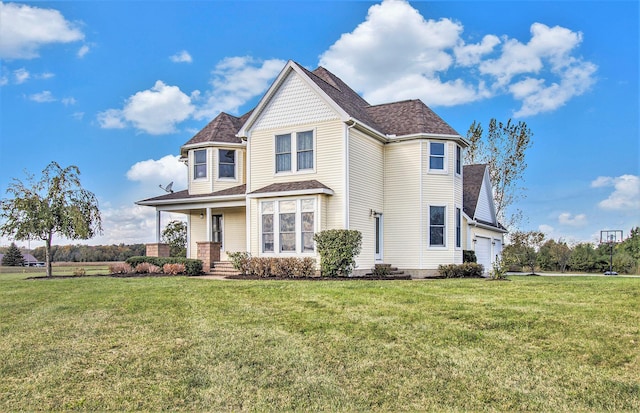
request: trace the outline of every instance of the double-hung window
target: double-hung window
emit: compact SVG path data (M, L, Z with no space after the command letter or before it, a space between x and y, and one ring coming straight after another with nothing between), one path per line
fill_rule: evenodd
M194 151L194 179L203 179L207 177L207 150L205 149L203 150L198 150Z
M291 171L291 134L286 134L282 135L276 135L276 172L284 172Z
M227 179L236 179L236 151L234 150L218 149L218 178Z
M429 159L429 169L433 171L445 171L445 144L441 142L430 142Z
M429 246L445 246L445 206L430 206L429 225Z
M290 133L286 134L276 135L275 140L275 172L277 173L313 170L314 166L314 135L313 131L305 131L292 134Z
M315 199L310 199L291 199L272 201L262 201L260 205L261 215L261 249L263 253L287 254L306 253L315 252L313 237L315 232Z
M462 171L462 158L461 160L462 154L462 150L460 146L456 145L456 153L455 166L455 170L456 174L460 175Z

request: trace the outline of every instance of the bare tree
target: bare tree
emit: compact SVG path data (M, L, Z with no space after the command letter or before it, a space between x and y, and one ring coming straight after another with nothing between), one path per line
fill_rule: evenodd
M527 164L525 158L526 150L532 146L531 138L533 134L524 122L513 123L510 118L506 124L499 122L495 119L491 119L486 134L482 126L479 122L474 121L466 134L471 146L466 151L465 160L466 164L484 163L488 165L490 177L494 192L494 199L496 206L496 211L499 221L508 228L512 229L517 227L523 218L522 210L517 209L509 215L507 211L515 202L524 198L524 189L521 184Z

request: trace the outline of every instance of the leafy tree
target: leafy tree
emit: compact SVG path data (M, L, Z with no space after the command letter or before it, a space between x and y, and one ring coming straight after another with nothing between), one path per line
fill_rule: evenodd
M24 258L20 250L15 243L11 243L5 254L3 256L1 264L4 266L22 266L24 263Z
M187 226L185 222L177 220L170 221L162 232L162 241L170 246L170 257L186 257L187 235Z
M564 242L560 240L557 241L553 240L547 240L540 248L537 259L538 264L542 270L551 270L565 272L571 255L571 248Z
M634 262L635 266L630 272L633 272L640 275L640 227L636 227L631 230L628 238L618 245L617 251L621 251L627 254L631 257Z
M54 234L70 239L88 239L102 231L100 214L97 199L93 193L80 187L80 171L74 164L63 169L57 162L51 162L42 172L41 178L37 181L33 175L28 174L27 184L14 177L6 192L12 197L0 200L0 216L4 221L0 226L0 234L11 236L18 240L38 239L45 242L46 276L52 276L51 262L52 258L51 249Z
M544 240L544 234L539 231L530 231L526 232L516 231L510 235L510 244L505 247L503 254L506 258L507 262L513 262L523 267L529 267L533 276L534 276L538 253Z
M491 119L486 134L482 126L479 122L474 121L467 132L467 138L471 144L465 155L465 164L485 163L488 165L490 178L494 192L494 198L498 220L509 228L517 227L523 216L522 211L516 210L512 215L507 215L507 209L516 202L524 197L523 192L524 188L520 186L520 182L523 178L527 164L525 159L526 151L531 147L533 134L524 121L513 123L510 118L506 124L499 122L495 119Z
M574 247L569 261L569 265L572 271L587 272L594 272L596 268L597 256L596 251L591 243L580 243Z
M347 230L333 229L319 232L314 235L314 238L320 258L321 274L326 277L347 276L350 274L355 266L355 257L361 252L362 236L361 231L353 230Z

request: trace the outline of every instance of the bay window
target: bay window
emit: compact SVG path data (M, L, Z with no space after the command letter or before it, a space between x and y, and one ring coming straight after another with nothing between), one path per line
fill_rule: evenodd
M261 252L266 253L285 254L310 253L315 252L313 237L315 233L316 201L312 198L301 199L269 200L260 202L261 220Z

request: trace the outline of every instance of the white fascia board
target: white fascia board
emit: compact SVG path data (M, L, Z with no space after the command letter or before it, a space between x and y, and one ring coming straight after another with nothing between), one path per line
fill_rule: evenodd
M449 140L457 141L462 143L466 148L470 145L469 141L460 135L435 134L423 133L417 134L411 134L407 135L395 136L387 135L387 138L390 143L392 143L410 140L430 139Z
M215 147L228 147L241 148L246 146L246 142L239 143L235 143L215 142L208 141L208 142L197 143L188 145L184 145L181 147L181 151L188 150L196 148Z
M186 204L174 205L156 206L156 210L163 211L174 211L195 210L209 208L216 209L221 208L242 207L246 207L246 200L237 200L235 201L228 201L212 202L198 203Z
M360 131L363 132L377 140L383 143L388 143L389 141L387 135L379 131L374 128L367 125L356 119L351 117L346 122L350 127L354 127Z
M494 231L499 232L505 234L509 232L508 230L496 227L497 226L488 225L471 219L471 220L468 221L468 224L474 227L476 227Z
M334 195L334 191L330 189L324 188L316 188L312 189L300 190L289 191L269 192L252 194L248 194L246 198L253 198L257 199L262 198L268 198L283 197L294 196L315 195L319 194L330 195Z
M213 203L235 201L239 201L243 203L242 205L246 204L246 199L245 195L228 195L224 196L214 196L195 198L187 198L167 200L150 201L139 201L135 203L136 205L147 206L153 206L160 207L158 206L180 205L180 207L184 209L185 205L199 205L201 208L203 203Z

